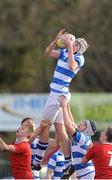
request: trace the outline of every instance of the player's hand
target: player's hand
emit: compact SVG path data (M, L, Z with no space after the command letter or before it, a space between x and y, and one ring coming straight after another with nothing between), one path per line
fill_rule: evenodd
M62 95L60 97L60 104L62 108L67 107L68 102L66 97Z
M41 121L40 127L44 127L49 125L50 123L50 122L46 120L42 120L44 121Z
M61 35L65 33L66 29L66 27L65 29L64 27L60 29L56 37L56 39L58 39L62 36Z
M49 126L53 125L49 122L50 121L45 120L41 121L40 126L34 131L36 132L37 130L37 134L40 135L43 130L48 126Z
M41 122L39 127L40 131L40 132L45 128L48 126L51 126L52 125L50 121L44 120L42 121Z
M69 35L68 36L66 32L62 37L62 39L64 43L67 47L69 46L73 46L74 43L72 43L74 42L70 40Z
M88 149L92 148L93 144L92 142L88 147Z

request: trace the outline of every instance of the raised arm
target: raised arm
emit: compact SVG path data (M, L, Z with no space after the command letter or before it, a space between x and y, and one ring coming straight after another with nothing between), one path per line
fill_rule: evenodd
M57 40L65 31L65 28L62 28L58 33L54 40L51 42L45 50L45 55L48 56L52 57L57 58L60 56L60 51L55 49Z
M76 131L77 126L76 125L71 119L71 117L73 117L72 115L70 118L70 114L69 114L67 105L68 103L67 104L67 99L63 96L61 96L61 104L63 111L63 117L66 129L68 133L72 136Z
M78 62L74 60L74 54L73 43L68 36L65 35L63 40L64 40L65 43L67 47L68 51L68 61L69 69L71 70L75 70L78 66Z
M76 129L77 129L77 125L75 124L73 115L71 111L70 103L67 104L67 109L70 119L71 120L73 125L75 128Z
M30 138L29 141L30 144L34 141L36 137L40 135L40 133L44 130L42 129L46 128L46 126L50 125L49 121L42 121L39 127L38 127Z
M7 145L2 139L1 137L0 139L0 150L4 150L8 151L15 152L15 147L12 145Z

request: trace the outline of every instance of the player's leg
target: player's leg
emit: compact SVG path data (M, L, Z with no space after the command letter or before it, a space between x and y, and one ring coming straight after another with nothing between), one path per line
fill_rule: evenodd
M32 164L37 166L38 167L33 167L33 169L40 170L41 169L41 165L40 165L42 162L43 157L48 146L49 132L51 125L51 123L50 123L45 127L44 128L41 133L39 139L39 140L36 147L36 154L35 158L32 163Z
M43 119L45 123L45 121L49 122L47 121L51 122L45 127L44 128L40 135L39 140L37 147L37 155L34 161L33 162L34 165L40 164L42 161L42 159L48 146L49 133L51 125L52 125L53 121L56 117L59 111L59 101L57 100L58 96L49 95L48 99L44 108L43 115Z
M62 150L64 154L65 158L65 166L66 168L71 165L72 161L71 163L71 151L70 144L70 140L66 131L65 126L63 120L63 114L62 109L61 107L54 123L57 134L57 136L61 144Z

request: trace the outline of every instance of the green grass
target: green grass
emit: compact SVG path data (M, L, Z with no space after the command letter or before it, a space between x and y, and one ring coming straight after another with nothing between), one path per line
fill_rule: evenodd
M71 105L74 118L77 123L85 119L90 119L95 121L99 130L103 129L109 126L112 126L112 94L100 93L95 93L89 94L91 93L88 93L84 94L73 94L72 96Z

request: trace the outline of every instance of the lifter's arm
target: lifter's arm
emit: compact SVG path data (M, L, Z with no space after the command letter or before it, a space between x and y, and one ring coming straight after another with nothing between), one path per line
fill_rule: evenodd
M67 101L65 97L63 96L61 96L61 104L63 111L63 117L66 129L68 133L72 136L76 131L77 126L76 125L70 118L68 111L67 105Z

